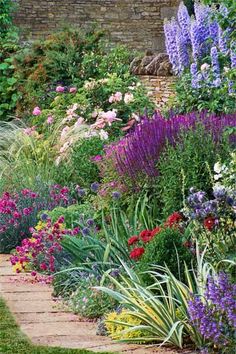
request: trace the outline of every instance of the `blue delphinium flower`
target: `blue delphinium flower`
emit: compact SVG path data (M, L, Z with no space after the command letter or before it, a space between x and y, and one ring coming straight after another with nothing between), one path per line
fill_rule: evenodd
M199 74L198 70L197 65L196 63L192 63L190 68L191 76L191 84L194 89L196 89L200 87L199 81L199 77L198 74Z
M178 25L175 19L170 20L172 21L165 21L164 26L165 40L166 50L169 57L169 59L172 65L173 69L175 73L178 73L179 67L177 52L176 36L176 32L178 27Z
M199 29L198 24L196 20L191 20L190 34L191 38L192 48L192 52L193 58L196 63L199 58L201 53L201 36L199 32Z
M178 21L182 31L183 37L184 40L186 44L189 44L191 42L190 35L190 24L191 22L189 14L187 8L182 1L179 6L177 15L178 17Z
M183 34L180 28L177 29L176 37L176 41L178 57L179 67L178 72L181 73L185 68L189 66L190 62L188 50L188 47L183 35Z
M221 27L219 27L219 33L218 31L219 35L218 42L219 48L222 53L226 55L228 52L228 35L227 31L223 31Z
M212 20L214 21L211 21L209 25L210 37L213 44L213 45L217 46L219 41L219 26L217 22L218 21Z
M216 78L218 78L220 74L220 69L218 57L218 52L216 47L215 46L211 48L211 57L212 69L214 74Z

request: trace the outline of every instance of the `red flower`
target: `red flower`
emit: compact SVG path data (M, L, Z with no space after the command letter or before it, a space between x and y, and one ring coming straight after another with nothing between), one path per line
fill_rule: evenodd
M144 230L139 234L139 238L145 243L149 242L153 237L152 235L152 231L148 230Z
M162 228L158 226L159 227L154 228L151 232L151 236L154 237L154 236L162 231Z
M130 253L130 258L135 259L133 260L138 260L143 254L145 251L143 247L139 247L141 248L134 248Z
M137 242L139 241L139 237L137 236L133 236L129 238L128 241L128 245L132 245Z
M175 212L169 216L166 221L165 226L170 227L171 227L177 224L181 221L183 220L183 218L181 214L177 212Z
M212 231L215 225L215 218L211 217L207 217L204 221L204 227L210 231Z

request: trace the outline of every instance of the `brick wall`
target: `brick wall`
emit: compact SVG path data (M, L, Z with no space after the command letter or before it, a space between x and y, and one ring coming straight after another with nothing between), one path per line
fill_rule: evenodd
M147 89L151 98L153 98L157 108L161 108L168 100L170 97L174 95L174 88L173 88L176 78L172 76L168 77L154 76L139 76L139 77Z
M108 32L112 43L123 43L134 49L140 50L153 49L159 51L163 51L164 47L163 30L163 19L175 15L179 0L77 0L15 0L18 4L18 10L15 16L15 23L22 28L23 37L34 38L49 33L64 24L87 26L93 23L96 23Z

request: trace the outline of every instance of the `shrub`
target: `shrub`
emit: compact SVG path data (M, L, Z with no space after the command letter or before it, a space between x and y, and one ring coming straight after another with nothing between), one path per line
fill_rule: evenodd
M178 229L174 228L166 228L155 235L151 241L146 245L144 254L137 265L137 269L141 271L147 271L151 268L155 269L155 265L162 266L166 264L172 273L178 278L183 277L184 271L184 263L190 265L192 257L190 252L187 247L184 246L184 238L182 233ZM145 279L150 281L150 278L144 277Z
M73 147L67 164L60 166L63 174L63 169L67 175L68 181L73 182L77 184L81 187L88 188L95 181L99 181L99 171L97 165L92 161L92 157L96 155L100 155L103 150L104 142L98 137L93 137L88 139L82 139Z
M110 297L106 294L93 288L100 283L98 281L95 277L91 276L86 278L81 278L77 286L76 290L70 297L68 304L74 312L79 314L87 318L98 318L102 316L106 313L114 309L117 304L118 303L114 300L111 301Z
M196 186L197 189L204 189L207 193L212 188L212 174L214 164L220 159L224 159L228 156L230 149L230 145L228 141L221 136L217 142L212 134L218 126L211 126L209 120L209 125L206 130L202 125L198 125L196 129L187 131L181 134L175 146L167 145L165 150L160 157L157 167L159 172L158 178L156 182L156 190L158 199L162 208L162 215L165 216L173 212L182 208L184 198L192 186ZM217 120L214 122L217 124Z
M136 337L137 338L142 338L143 335L142 330L132 331L128 331L131 325L132 326L137 326L142 325L142 320L137 318L137 317L132 316L132 312L130 312L124 309L123 309L119 312L112 312L106 315L105 318L105 325L108 332L108 335L114 340L124 340L131 339ZM142 343L141 339L140 340L141 344Z

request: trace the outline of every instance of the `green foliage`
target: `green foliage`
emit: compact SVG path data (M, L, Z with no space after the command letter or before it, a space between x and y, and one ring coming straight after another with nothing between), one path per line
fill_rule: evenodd
M212 179L211 172L215 163L219 160L227 158L230 148L229 144L227 140L215 143L211 134L206 132L204 128L200 125L198 125L197 129L184 132L180 138L179 142L174 146L167 145L167 147L161 157L158 166L160 175L157 179L156 185L157 197L160 202L164 218L168 215L177 210L180 210L183 206L183 201L189 190L193 186L200 190L210 191L212 186Z
M79 225L81 226L80 223L81 216L82 216L84 221L85 220L91 218L92 214L94 214L95 210L93 210L93 207L88 201L82 204L73 204L65 208L66 207L58 207L54 209L51 211L45 211L46 215L47 214L52 221L53 223L57 221L60 216L64 216L65 220L64 223L68 229L73 228ZM41 214L44 213L44 212L39 213Z
M95 277L89 277L87 278L80 278L79 282L78 282L76 291L71 295L68 301L68 305L75 313L79 314L84 317L89 318L98 318L102 316L106 313L114 309L117 304L115 300L110 298L108 295L93 288L100 283L98 281Z
M159 233L146 245L144 254L141 258L137 265L137 269L141 271L145 271L150 270L150 268L156 267L151 265L156 265L163 266L167 265L169 269L177 279L183 279L185 263L190 266L192 257L190 252L188 248L184 246L184 238L182 233L178 229L172 228L165 228ZM152 281L150 277L144 274L144 279L150 283Z
M104 142L98 137L92 137L88 139L82 139L74 146L68 162L64 166L63 163L60 167L64 182L65 180L65 173L69 181L76 183L81 187L90 187L91 183L99 180L99 171L97 165L90 159L93 157L102 153L103 149Z
M8 32L12 30L13 26L13 17L12 19L13 12L15 9L15 2L14 2L11 0L0 0L0 38L2 39L6 36Z

